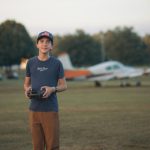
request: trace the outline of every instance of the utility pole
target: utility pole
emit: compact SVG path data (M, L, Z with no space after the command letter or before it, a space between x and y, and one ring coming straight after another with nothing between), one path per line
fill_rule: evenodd
M105 50L104 37L104 33L102 32L100 32L101 46L101 61L104 62L105 60Z

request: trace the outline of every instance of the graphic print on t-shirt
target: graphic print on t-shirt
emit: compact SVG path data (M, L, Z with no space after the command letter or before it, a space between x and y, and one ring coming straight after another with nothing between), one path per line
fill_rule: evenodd
M49 69L45 67L37 67L37 70L41 72L41 71L45 71Z

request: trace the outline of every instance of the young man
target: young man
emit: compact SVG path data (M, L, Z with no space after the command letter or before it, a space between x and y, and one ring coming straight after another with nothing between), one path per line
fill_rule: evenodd
M29 59L29 60L26 67L26 75L24 83L24 88L26 97L30 98L29 115L29 121L31 130L33 147L34 150L44 150L46 147L46 150L59 150L59 129L58 106L57 97L56 93L59 92L66 90L67 88L66 82L64 76L64 72L62 64L59 60L54 57L49 55L49 53L52 49L53 45L53 38L52 34L46 31L39 33L37 40L37 47L39 51L39 55ZM31 93L31 90L37 91L37 93L40 93L44 88L44 94L40 98L35 97L31 98L29 93Z

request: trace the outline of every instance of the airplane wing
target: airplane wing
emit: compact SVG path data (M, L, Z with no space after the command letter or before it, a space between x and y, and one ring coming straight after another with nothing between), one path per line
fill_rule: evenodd
M120 79L133 78L138 77L144 75L144 70L142 69L137 69L132 67L128 67L124 66L124 67L116 72L115 73L115 77L118 79Z

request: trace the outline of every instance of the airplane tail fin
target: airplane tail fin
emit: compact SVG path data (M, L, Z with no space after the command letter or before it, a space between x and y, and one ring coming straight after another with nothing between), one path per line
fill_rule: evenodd
M69 55L67 53L63 53L59 55L58 58L62 63L65 70L73 70L74 68L71 62Z

